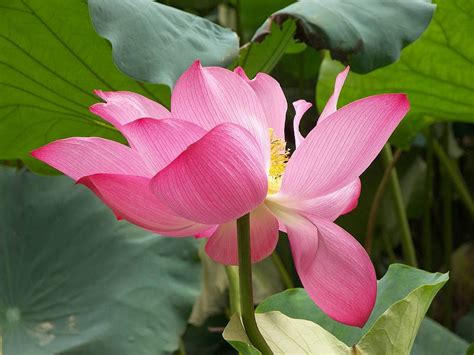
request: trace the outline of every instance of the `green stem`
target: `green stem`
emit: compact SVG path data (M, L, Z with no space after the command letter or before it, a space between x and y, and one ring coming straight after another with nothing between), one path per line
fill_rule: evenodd
M271 256L273 263L274 263L278 270L283 283L286 289L294 288L295 287L293 282L280 257L275 250Z
M250 215L247 214L237 220L238 245L239 267L240 295L242 321L246 332L252 344L265 355L266 354L273 354L260 332L257 325L255 317L253 300L252 277L252 268L250 250Z
M401 239L405 262L410 266L417 267L417 260L413 240L409 226L399 180L396 168L392 168L390 175L390 186L394 201L394 206L395 210L401 230L402 235ZM394 159L393 158L392 150L389 143L386 143L382 151L382 158L385 168L386 169L391 166Z
M285 53L286 50L293 40L296 29L296 25L293 21L292 23L285 26L285 24L282 25L282 37L281 37L277 47L273 49L270 56L262 63L261 63L260 68L257 72L269 73L273 70Z
M433 200L433 189L434 167L433 138L433 133L431 127L429 127L426 133L426 137L427 141L426 146L426 162L427 168L426 173L425 186L426 192L424 204L423 221L423 232L422 237L424 270L432 271L432 226L431 211Z
M184 342L181 338L179 342L178 354L181 355L186 355L186 351L185 347Z
M381 236L382 236L382 240L384 244L386 252L388 256L390 264L396 263L397 262L397 258L394 252L393 247L389 238L387 234L386 233L382 233Z
M442 196L443 206L443 233L444 255L445 263L447 270L451 270L451 258L453 246L453 237L452 200L453 196L452 185L450 179L451 175L448 171L452 165L452 161L448 158L447 164L443 164L441 171ZM452 282L448 282L445 288L445 293L446 299L444 303L444 321L446 327L451 328L452 322L452 305L453 297ZM446 123L444 128L443 139L444 148L447 150L449 142L449 133L450 127L448 123Z
M240 305L239 284L238 267L229 265L225 267L226 272L229 284L229 300L231 316L236 313L241 313Z
M437 157L442 165L447 175L451 180L456 190L468 211L473 218L474 216L474 202L470 194L467 186L458 167L449 157L439 142L433 139L433 145L434 151Z
M364 246L370 257L372 249L375 227L377 219L377 215L388 183L390 179L392 171L401 154L401 150L397 149L393 158L389 164L385 168L384 174L378 186L371 205L367 226L366 237L365 241Z
M235 8L236 14L236 32L239 38L240 43L241 43L245 40L242 37L241 15L241 7L240 0L236 0L236 4Z

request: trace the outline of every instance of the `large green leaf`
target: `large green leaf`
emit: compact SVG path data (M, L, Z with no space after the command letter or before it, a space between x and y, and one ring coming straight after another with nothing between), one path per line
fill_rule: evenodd
M466 354L466 349L470 346L468 342L451 332L438 323L426 317L423 321L414 344L412 351L412 355L443 355L447 354L454 355L462 355Z
M183 333L193 304L199 293L199 263L196 244L193 239L166 239L137 228L125 222L118 222L111 211L83 186L76 186L66 177L39 177L26 172L16 172L2 168L0 172L0 288L0 325L3 337L4 355L82 354L115 355L170 353L178 348L179 336Z
M89 112L87 107L100 100L93 95L93 89L112 90L128 90L137 92L169 104L169 89L164 86L153 86L137 82L120 73L112 62L110 45L93 31L86 2L82 0L0 0L0 159L23 159L35 169L46 172L45 166L29 156L31 150L54 140L71 136L99 136L117 140L121 140L121 135Z
M219 0L202 0L198 1L192 0L157 0L155 1L161 3L193 13L201 13L201 11L206 13L213 10L218 6L221 1Z
M439 280L437 283L432 283L418 287L401 300L393 304L378 318L370 329L362 337L357 346L362 353L373 354L404 354L411 352L418 330L429 307L434 297L447 280L447 275L440 275L444 277L444 281Z
M274 354L322 354L349 355L353 354L350 347L339 340L333 335L320 326L312 322L301 319L293 319L277 311L260 314L256 314L256 320L260 331ZM240 314L235 314L231 319L224 331L223 336L240 354L250 355L261 354L250 342L246 334L240 318Z
M89 0L89 7L94 25L98 33L112 43L114 61L123 72L137 79L157 83L162 83L172 86L178 78L196 59L200 59L204 65L212 65L227 66L237 55L239 47L237 34L230 30L217 25L208 20L162 4L157 3L152 0Z
M366 349L359 344L353 347L348 346L318 325L306 320L290 318L279 312L273 311L268 313L256 314L257 323L262 333L276 354L293 353L300 353L342 355L364 355L397 354L404 355L408 353L406 349L377 348L372 346ZM458 355L464 355L469 345L466 341L460 338L429 318L423 319L423 321L411 353L413 355L443 355L447 354ZM223 333L224 338L241 354L252 355L261 353L249 342L239 316L234 315ZM384 344L384 333L374 340ZM393 345L402 344L401 341ZM406 335L409 332L401 332Z
M469 34L474 32L474 0L437 0L437 9L433 20L425 34L416 42L404 50L398 62L367 75L350 74L341 95L340 106L352 101L369 95L387 92L407 92L411 105L411 109L408 115L402 122L390 140L399 147L407 147L419 131L425 126L436 121L453 121L474 122L474 72L472 68L474 61L474 42ZM318 85L318 104L324 103L331 94L336 73L343 69L340 64L327 60L323 64Z
M239 26L241 34L245 43L251 39L255 32L268 17L273 13L281 9L295 1L293 0L274 0L270 1L266 0L235 0L239 13Z
M280 23L290 17L296 19L299 26L298 37L316 49L329 49L332 57L344 63L350 64L355 72L365 73L389 64L397 60L403 47L417 39L429 24L435 7L426 0L400 1L370 0L307 0L294 3L274 13L270 18L257 32L255 38L259 39L266 34L272 21Z
M275 24L272 25L271 32L261 43L251 42L242 48L239 53L237 60L233 63L233 67L240 66L244 69L246 73L250 78L254 78L257 73L261 72L270 73L284 54L287 49L294 43L294 35L296 28L295 21L289 20L283 23L281 27Z
M379 281L376 305L368 322L362 329L341 324L329 318L315 305L303 289L291 289L271 297L262 302L257 309L258 313L274 311L279 311L292 318L305 319L318 324L347 345L352 346L356 343L359 350L364 354L407 353L413 344L414 337L427 309L435 295L448 279L447 274L433 274L399 264L393 264L389 269L386 275ZM386 333L381 336L382 332Z

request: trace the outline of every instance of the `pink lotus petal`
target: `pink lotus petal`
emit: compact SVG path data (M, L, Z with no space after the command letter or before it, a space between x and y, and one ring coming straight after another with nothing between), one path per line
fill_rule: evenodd
M308 199L329 194L345 186L358 178L376 157L398 124L410 108L405 94L384 94L366 98L352 103L338 110L322 122L318 123L292 155L287 165L280 192L296 199Z
M355 209L358 205L358 202L361 191L361 182L359 178L351 183L340 189L324 197L328 198L329 197L333 199L333 203L335 204L340 201L344 201L347 203L341 203L341 206L345 206L336 218L340 216L348 213Z
M259 72L253 80L249 79L241 67L237 67L234 71L252 87L256 94L264 111L268 128L272 128L274 133L278 138L285 139L285 125L286 113L288 105L285 96L279 83L274 78L267 74Z
M304 138L301 134L299 128L300 122L305 112L310 108L311 108L312 104L304 100L299 100L295 102L293 102L293 106L295 110L295 115L293 123L294 134L295 140L295 146L298 147L300 143L304 140Z
M356 208L361 189L360 179L357 179L342 188L323 196L305 200L293 199L289 196L278 194L267 197L268 200L286 207L287 208L297 212L332 221L336 220L340 216L349 212Z
M178 80L173 91L171 101L171 108L173 116L188 120L208 130L213 128L222 123L234 123L247 129L255 138L267 162L269 158L269 138L264 111L257 96L250 86L238 75L226 69L218 67L202 67L199 61L196 61Z
M369 257L361 245L347 232L332 222L314 219L311 224L309 221L287 225L288 235L296 268L301 281L305 289L313 300L328 316L341 323L359 327L363 327L369 317L374 306L377 290L376 276L374 268Z
M183 236L191 236L210 228L209 226L200 224L190 221L178 216L165 205L161 203L151 191L149 187L150 179L145 177L111 174L97 174L84 177L78 181L87 186L99 196L105 204L111 208L116 215L143 228L163 235L180 237Z
M217 126L197 142L191 145L178 157L152 179L151 187L161 201L166 204L181 216L194 221L207 224L222 224L238 218L252 210L263 202L267 192L268 183L265 171L263 158L256 142L250 133L238 125L228 123Z
M99 173L121 174L143 176L152 176L152 171L150 171L137 152L126 146L119 143L101 138L68 138L55 141L33 151L31 155L76 180L82 177Z
M251 237L251 258L253 263L260 261L270 255L276 247L278 240L278 221L264 205L262 205L250 213ZM213 260L226 265L238 265L238 249L236 221L232 221L221 225L219 227L206 243L205 251Z
M206 230L195 235L196 238L208 238L214 234L219 227L219 225L213 225L212 227Z
M337 104L339 96L350 69L348 65L336 78L334 91L332 96L329 99L320 116L318 120L318 124L322 122L325 118L337 111Z
M136 93L124 91L108 92L97 90L93 92L107 103L98 103L91 106L89 111L101 117L115 126L120 129L121 126L140 118L146 117L158 119L171 117L170 112L164 107L156 102Z
M173 119L162 119L158 120L149 118L142 118L127 124L122 127L122 131L134 150L136 150L147 164L150 170L155 174L166 166L171 162L184 150L191 144L195 142L204 136L206 132L204 129L188 121Z

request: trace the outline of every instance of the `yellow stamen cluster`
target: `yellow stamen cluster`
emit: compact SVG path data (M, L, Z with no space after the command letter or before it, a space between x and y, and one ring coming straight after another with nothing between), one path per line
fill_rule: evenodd
M283 140L275 136L272 128L270 128L269 131L271 146L271 159L269 171L268 184L268 193L270 194L278 192L280 190L282 178L289 158L289 152L286 148L286 142Z

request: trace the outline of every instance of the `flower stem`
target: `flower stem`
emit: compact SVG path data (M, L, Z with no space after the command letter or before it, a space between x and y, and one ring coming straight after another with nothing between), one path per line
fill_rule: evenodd
M432 225L431 210L433 202L433 192L434 170L434 162L433 143L434 139L432 129L432 127L428 127L426 134L426 164L427 168L426 173L425 186L426 192L424 204L422 236L423 254L423 264L425 270L430 271L432 270Z
M386 250L387 255L389 259L390 264L396 263L397 262L397 258L392 246L391 241L388 236L387 233L383 232L381 234L383 243Z
M240 304L240 294L239 290L238 271L238 267L230 265L227 265L225 268L229 284L229 302L231 315L237 313L241 313Z
M398 149L390 163L386 167L382 178L378 186L371 205L367 226L366 236L365 243L365 248L370 257L372 248L373 243L375 226L377 221L377 216L388 183L393 169L401 154L401 150ZM386 246L390 246L387 243Z
M443 203L443 233L444 259L447 270L451 270L453 243L453 212L452 207L453 191L450 177L452 178L448 171L452 164L452 160L448 157L447 164L442 164L441 169L442 199ZM452 282L448 282L444 290L445 294L444 309L444 324L447 328L452 329L453 295ZM444 124L443 141L444 148L447 149L449 144L449 137L450 127L449 123Z
M405 262L410 266L417 267L417 260L413 240L409 226L399 180L396 168L393 168L390 174L390 186L394 201L394 205L396 214L400 225L402 236L401 240ZM386 143L382 151L382 159L386 169L392 164L393 158L392 150L389 143Z
M177 352L178 352L179 355L186 355L186 351L185 347L184 342L181 338L179 342L179 347Z
M433 140L433 148L436 155L446 172L447 176L451 179L452 183L471 216L474 216L474 202L470 194L466 184L458 167L450 158L437 140Z
M283 283L286 289L290 289L295 287L293 282L280 257L275 250L271 256L271 257L274 264L278 270Z
M239 265L240 297L242 320L247 335L254 346L264 354L272 354L272 352L258 329L255 317L253 300L252 277L252 268L250 250L250 215L247 214L237 220L238 247Z

